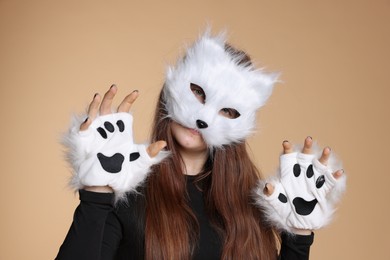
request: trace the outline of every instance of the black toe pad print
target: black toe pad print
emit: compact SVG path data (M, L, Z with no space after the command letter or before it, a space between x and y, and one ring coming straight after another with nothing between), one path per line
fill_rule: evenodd
M125 158L125 156L120 153L115 153L115 154L111 156L107 156L102 153L97 153L97 157L102 167L106 172L114 174L118 173L122 170L122 166L124 162ZM97 130L103 139L107 139L108 137L108 133L106 132L112 133L116 130L114 126L111 122L105 121L102 127L98 127ZM125 125L123 121L119 119L116 123L116 124L118 128L119 132L123 132L125 129ZM130 153L129 160L131 162L137 160L140 156L141 155L137 152Z
M305 216L310 215L313 211L318 202L316 198L310 201L306 201L306 200L300 197L295 197L292 201L293 204L295 208L296 213L300 215ZM319 189L323 186L325 182L325 178L324 175L320 175L315 181L315 186L318 190ZM301 175L301 171L302 171L301 167L298 163L293 166L293 173L296 178L297 178ZM309 179L313 177L314 173L313 166L309 165L307 168L306 172L305 177ZM279 201L283 203L287 203L287 198L285 194L281 193L280 193L278 197Z

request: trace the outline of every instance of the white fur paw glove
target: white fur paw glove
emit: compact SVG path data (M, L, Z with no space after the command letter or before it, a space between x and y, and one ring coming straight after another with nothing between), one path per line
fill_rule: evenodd
M146 150L147 145L141 144L134 144L132 130L133 118L131 114L124 112L98 116L92 123L87 130L83 131L79 130L80 123L75 123L66 137L65 144L68 149L68 157L74 172L70 185L77 189L83 188L85 186L103 186L108 185L114 190L117 198L122 198L126 192L134 191L139 184L145 179L152 165L158 163L166 157L168 152L161 151L156 157L151 158Z
M315 155L296 152L281 155L280 160L280 176L266 181L261 181L259 187L256 191L258 197L257 201L258 205L264 209L269 222L280 229L290 232L294 229L301 229L314 230L322 227L329 223L335 210L335 204L339 199L345 188L346 180L344 173L340 178L336 179L333 175L333 171L330 166L326 166L320 163ZM275 188L271 195L264 194L263 190L266 183L270 183Z

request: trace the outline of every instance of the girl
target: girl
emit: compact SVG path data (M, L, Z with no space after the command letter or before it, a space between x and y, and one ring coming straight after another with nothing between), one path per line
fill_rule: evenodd
M288 221L273 218L271 213L278 212L281 195L290 201L292 194L283 179L258 186L260 174L252 162L246 150L245 138L253 129L256 110L264 104L271 92L276 77L254 69L248 56L225 42L224 36L210 37L206 32L186 53L175 68L170 68L158 101L152 129L151 145L147 146L134 144L131 136L132 118L128 112L140 93L134 91L123 100L115 114L111 112L112 101L118 89L114 84L102 98L96 93L89 107L87 120L80 124L75 124L67 139L70 160L75 172L71 185L79 190L81 201L75 212L73 223L56 259L278 259L307 259L314 235L311 230L320 226L279 224ZM308 155L312 153L312 139L307 137L301 154ZM331 151L325 147L318 161L325 167ZM287 140L283 143L284 155L294 155L291 144ZM343 175L340 169L326 178L338 179ZM314 167L316 175L322 167ZM271 200L277 194L279 201ZM275 226L287 231L281 233Z

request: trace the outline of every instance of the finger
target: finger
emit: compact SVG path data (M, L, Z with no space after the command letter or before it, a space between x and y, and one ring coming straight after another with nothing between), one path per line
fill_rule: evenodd
M112 85L108 91L105 94L102 101L100 108L100 114L103 115L110 114L111 112L111 107L113 99L114 98L117 91L117 89L116 85Z
M338 179L344 174L344 170L342 169L340 170L339 170L333 173L333 177L336 179Z
M264 188L263 193L268 196L272 195L274 191L274 186L272 184L268 183L266 183Z
M283 148L283 153L285 154L294 152L293 151L293 149L291 143L289 141L285 140L285 142L284 140L282 144Z
M331 151L330 147L325 147L323 150L321 157L319 158L319 162L324 165L327 165L327 163L331 153Z
M92 101L89 106L88 111L88 116L84 122L80 125L80 130L83 131L87 129L88 129L89 125L93 122L97 115L101 98L99 94L97 92L94 96Z
M166 147L167 143L164 141L158 141L154 143L153 143L147 148L147 152L149 156L153 158L153 157L157 156L160 151L165 147Z
M308 136L305 140L304 142L304 146L302 150L302 153L307 154L311 154L312 152L312 146L313 142L312 137Z
M129 112L133 103L134 103L137 98L138 98L139 94L138 90L134 90L133 92L126 96L119 106L118 108L118 112Z

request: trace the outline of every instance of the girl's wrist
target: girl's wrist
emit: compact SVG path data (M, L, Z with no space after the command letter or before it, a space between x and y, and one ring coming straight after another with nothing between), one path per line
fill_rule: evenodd
M104 193L111 193L115 192L113 190L110 186L85 186L84 189L85 190L93 192Z
M297 235L303 235L307 236L312 234L312 230L306 229L298 229L294 228L293 230L292 228L292 232Z

